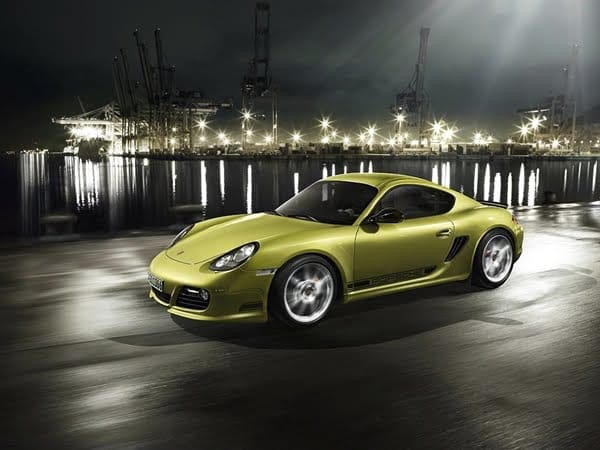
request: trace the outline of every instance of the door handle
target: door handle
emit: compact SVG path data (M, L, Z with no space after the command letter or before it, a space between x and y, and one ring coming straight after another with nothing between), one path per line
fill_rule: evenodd
M449 229L445 229L440 231L435 235L438 237L447 237L451 235L451 230Z

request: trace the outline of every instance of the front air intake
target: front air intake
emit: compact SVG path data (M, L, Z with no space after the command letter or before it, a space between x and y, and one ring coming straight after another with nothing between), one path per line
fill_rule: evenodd
M209 305L210 297L209 292L205 289L201 288L189 287L182 287L180 290L176 300L176 306L178 306L190 309L201 310L206 310Z
M171 295L167 293L159 291L159 290L153 287L152 286L152 291L155 296L162 302L166 304L170 304Z

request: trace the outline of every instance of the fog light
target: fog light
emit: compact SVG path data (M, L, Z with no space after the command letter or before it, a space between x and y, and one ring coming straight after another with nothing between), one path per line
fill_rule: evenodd
M205 301L209 300L209 293L206 289L200 288L192 288L186 287L184 288L183 289L184 293L188 295L200 298Z

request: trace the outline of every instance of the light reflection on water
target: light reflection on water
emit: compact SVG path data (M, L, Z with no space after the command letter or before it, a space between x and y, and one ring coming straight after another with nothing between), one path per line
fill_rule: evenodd
M504 160L482 161L397 160L367 159L324 162L319 160L223 160L167 161L113 157L97 162L71 157L60 157L31 153L19 155L20 232L25 235L36 235L40 233L39 219L44 215L66 211L78 215L77 231L111 231L168 226L176 221L171 209L175 205L191 204L202 205L205 217L236 213L270 210L316 180L335 172L342 166L344 173L361 171L402 173L425 178L460 191L477 199L498 201L514 205L532 205L544 202L544 191L556 192L558 202L592 201L600 199L598 184L598 161L564 161ZM482 177L478 176L481 164L485 164Z
M522 206L523 204L525 189L525 167L524 163L521 163L519 171L518 184L518 206Z
M252 205L253 207L253 201L252 194L253 190L252 177L252 165L248 163L247 170L247 174L246 197L246 212L250 214L251 213L253 212Z
M512 198L512 171L508 173L507 181L507 185L506 189L507 195L507 202L508 206L512 206L513 205Z
M172 185L172 192L174 198L176 191L176 184L177 176L176 167L176 163L175 161L171 161L171 169L172 175L171 173Z
M501 200L501 176L499 172L498 171L495 175L494 181L493 194L493 201L496 202L500 202Z
M451 170L451 167L449 162L447 162L444 164L445 168L445 178L442 185L449 188L451 185L451 178L450 174Z
M528 206L532 206L535 204L535 200L536 194L535 196L536 177L535 173L532 169L529 176L528 187L527 207Z
M98 206L98 195L100 187L100 171L98 166L89 161L83 161L76 159L67 162L64 172L64 177L70 179L74 186L75 190L75 203L80 208L85 206L94 207Z
M298 172L294 172L294 195L298 193L299 191L299 174Z
M474 174L474 184L473 197L476 198L477 198L478 190L478 183L479 167L479 163L477 162L475 163Z
M225 195L225 163L222 159L219 162L219 183L220 189L221 201L224 201Z
M485 201L489 201L490 185L490 167L489 163L487 163L485 168L484 177L484 191L483 200Z
M201 206L206 207L208 202L207 187L207 178L205 161L201 161Z

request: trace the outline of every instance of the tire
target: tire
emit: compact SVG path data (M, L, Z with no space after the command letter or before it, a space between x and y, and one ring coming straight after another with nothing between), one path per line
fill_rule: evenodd
M290 327L301 328L315 325L324 319L338 297L339 291L339 284L336 269L325 259L316 255L306 255L291 260L276 272L269 293L269 313L280 322Z
M513 241L510 235L505 231L501 229L493 229L486 234L481 240L475 253L472 270L472 283L478 286L488 289L494 289L504 284L511 274L514 263L514 250Z

